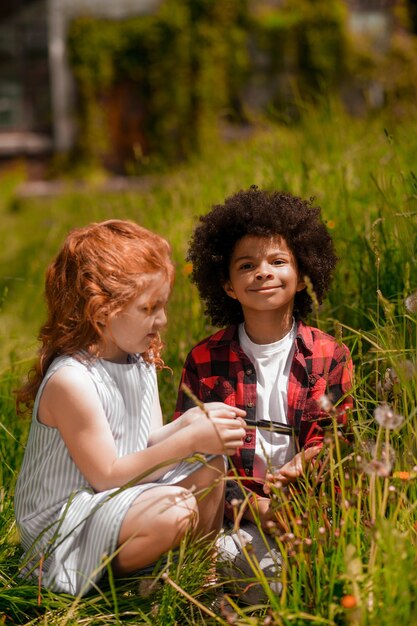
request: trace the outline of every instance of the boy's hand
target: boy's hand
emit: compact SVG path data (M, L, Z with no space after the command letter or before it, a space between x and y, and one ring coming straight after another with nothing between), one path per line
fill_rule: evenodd
M263 491L267 494L270 492L270 486L278 482L283 486L295 481L304 474L307 464L313 461L319 453L321 449L321 446L313 446L298 453L287 463L275 472L273 473L268 472L266 475L266 480Z
M259 522L263 531L270 534L277 530L280 532L288 532L289 529L288 524L282 515L278 514L272 510L271 501L269 497L254 497L251 502L251 505L247 507L243 515L243 518L255 524Z

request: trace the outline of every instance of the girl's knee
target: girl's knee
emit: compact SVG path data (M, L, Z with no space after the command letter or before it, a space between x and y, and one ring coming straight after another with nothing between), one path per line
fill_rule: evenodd
M168 524L170 520L176 520L177 529L183 525L185 526L184 531L194 528L198 524L199 510L198 503L196 497L190 490L183 487L175 487L172 495L173 499L173 504L167 509L168 517Z
M199 510L197 500L193 493L189 489L179 486L171 486L166 488L160 495L156 512L153 522L153 528L155 533L172 533L183 536L188 530L192 530L197 525L199 517Z

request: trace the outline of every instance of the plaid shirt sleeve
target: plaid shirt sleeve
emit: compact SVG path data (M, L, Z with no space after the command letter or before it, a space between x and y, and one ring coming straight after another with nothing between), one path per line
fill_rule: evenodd
M335 408L337 422L342 427L346 427L348 411L353 408L353 400L351 394L353 383L353 367L350 353L346 346L339 343L332 337L313 329L316 334L313 352L303 365L304 371L310 371L308 378L307 391L300 385L296 386L294 408L294 420L300 429L299 444L301 449L322 444L324 431L320 424L320 420L329 420L329 417L334 415L334 409L328 410L324 401L328 399ZM292 373L299 381L303 379L299 372L300 363L295 362Z
M179 385L177 401L173 419L177 419L179 417L186 411L196 405L193 402L183 390L183 385L187 386L194 395L199 396L199 377L197 367L190 352L184 364Z

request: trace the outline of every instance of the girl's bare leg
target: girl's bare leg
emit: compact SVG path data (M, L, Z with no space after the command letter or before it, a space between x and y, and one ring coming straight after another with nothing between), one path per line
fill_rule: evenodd
M178 545L187 531L193 531L199 536L213 536L220 530L223 518L225 461L220 456L216 457L176 486L165 486L155 487L144 492L136 499L128 511L122 523L118 543L122 547L113 560L113 569L117 575L124 575L149 565L158 560L160 556Z
M150 489L141 494L134 502L128 511L121 526L118 545L123 547L113 560L112 564L116 575L124 575L149 565L158 560L161 555L178 545L187 531L193 529L198 522L198 507L195 497L186 489L180 486L163 486Z
M197 501L199 514L198 518L198 522L195 529L196 534L200 536L214 537L221 529L223 520L224 506L225 475L226 467L225 461L222 456L218 456L210 461L200 469L181 482L182 486L192 491Z

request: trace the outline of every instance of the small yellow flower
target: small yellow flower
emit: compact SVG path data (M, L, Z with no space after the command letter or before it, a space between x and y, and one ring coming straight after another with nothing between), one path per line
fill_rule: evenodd
M340 601L343 608L348 609L352 609L356 607L357 605L357 601L354 595L350 594L346 594L348 595L343 596Z
M332 230L333 229L334 229L336 224L334 220L328 220L327 223L327 227Z
M409 471L397 471L393 473L393 477L401 480L406 481L410 480L413 476Z
M191 274L193 268L192 263L185 263L184 267L183 265L182 271L183 275L188 276Z

